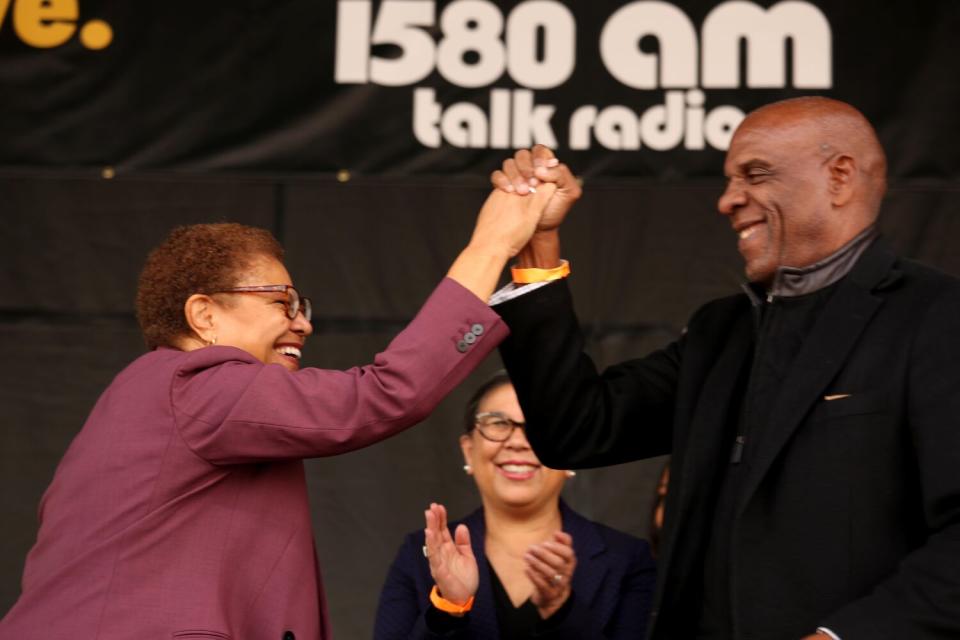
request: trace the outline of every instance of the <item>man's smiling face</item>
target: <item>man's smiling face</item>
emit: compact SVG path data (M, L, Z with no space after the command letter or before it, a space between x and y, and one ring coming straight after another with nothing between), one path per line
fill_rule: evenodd
M735 133L726 157L724 169L728 184L718 203L720 213L729 217L731 225L738 236L738 248L744 260L747 279L769 284L779 266L803 267L822 259L838 248L838 229L831 216L831 202L827 151L819 146L815 124L789 108L768 110L748 117Z

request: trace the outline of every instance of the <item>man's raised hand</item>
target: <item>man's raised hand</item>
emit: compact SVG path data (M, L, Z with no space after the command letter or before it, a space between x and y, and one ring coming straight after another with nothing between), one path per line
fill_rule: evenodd
M490 297L508 260L516 255L527 246L556 190L556 185L544 182L532 195L521 195L496 189L491 192L479 213L471 240L455 261L448 272L448 276L461 284L484 301Z
M539 190L544 183L556 185L556 191L546 206L537 228L537 232L550 231L559 227L570 209L582 194L582 187L567 165L561 163L550 149L542 145L537 145L530 149L517 150L514 155L504 161L500 170L494 171L491 175L491 182L494 187L505 192L523 195L530 194L531 188Z

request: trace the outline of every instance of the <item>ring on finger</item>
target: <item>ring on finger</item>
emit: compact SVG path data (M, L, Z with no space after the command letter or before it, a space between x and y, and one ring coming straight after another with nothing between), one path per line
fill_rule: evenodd
M562 574L558 573L553 576L551 581L555 585L560 585L563 581L564 577Z

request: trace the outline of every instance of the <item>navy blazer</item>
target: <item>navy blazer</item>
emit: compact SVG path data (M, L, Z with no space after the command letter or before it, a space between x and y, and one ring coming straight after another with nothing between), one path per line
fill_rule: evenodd
M655 566L647 542L588 520L576 513L561 500L560 505L563 530L571 535L578 563L572 579L572 605L561 622L545 637L583 640L592 638L619 639L644 638L655 584ZM427 560L423 555L424 535L422 529L407 535L391 567L381 594L377 612L374 636L375 640L453 637L461 639L496 640L500 638L489 568L484 552L485 524L482 508L460 521L448 524L452 533L460 522L467 525L471 535L471 546L479 566L479 587L465 629L452 636L437 636L426 627L424 615L431 606L429 594L434 584Z

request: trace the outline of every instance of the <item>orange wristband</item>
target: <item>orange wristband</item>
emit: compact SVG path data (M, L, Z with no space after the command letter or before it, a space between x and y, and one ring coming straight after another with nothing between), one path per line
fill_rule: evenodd
M566 278L570 273L570 268L568 260L561 260L560 266L551 269L533 268L525 268L511 267L512 281L517 284L526 284L550 281Z
M459 605L445 599L439 594L438 588L435 584L431 590L430 597L431 603L438 609L445 612L455 614L462 614L470 611L474 602L474 596L471 596L464 604Z

